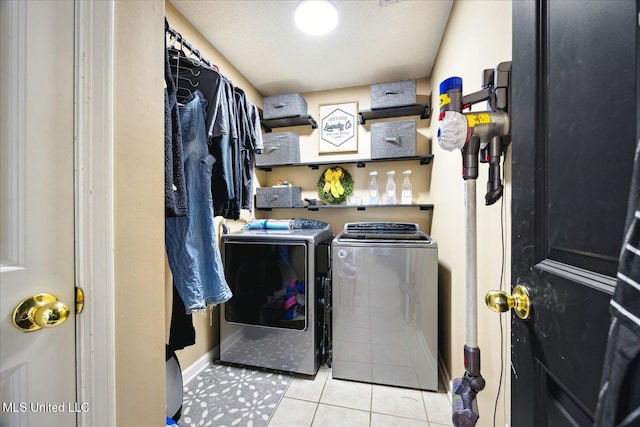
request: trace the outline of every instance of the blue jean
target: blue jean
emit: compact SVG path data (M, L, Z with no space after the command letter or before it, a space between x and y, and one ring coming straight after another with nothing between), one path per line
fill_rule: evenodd
M207 100L197 90L188 98L186 105L180 105L180 122L183 141L183 156L187 194L188 216L166 218L165 236L168 259L176 288L185 305L186 313L205 309L209 306L225 302L231 298L232 294L226 281L214 225L213 200L211 189L212 167L216 159L208 153L207 136L205 125Z

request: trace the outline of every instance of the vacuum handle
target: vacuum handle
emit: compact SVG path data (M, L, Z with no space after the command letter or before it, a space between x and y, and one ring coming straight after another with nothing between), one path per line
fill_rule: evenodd
M489 175L487 185L487 192L485 196L485 205L491 205L501 198L503 191L503 187L501 177L500 161L502 153L502 138L499 136L494 136L491 140L488 146L489 150L488 151Z

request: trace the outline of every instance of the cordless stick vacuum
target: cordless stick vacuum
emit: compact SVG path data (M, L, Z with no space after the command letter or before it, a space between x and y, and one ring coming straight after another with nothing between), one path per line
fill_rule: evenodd
M503 192L500 171L500 160L511 140L509 122L511 62L502 62L494 69L483 70L481 90L466 96L462 96L462 78L452 77L445 80L440 84L440 126L438 132L438 142L442 148L449 151L460 148L462 156L462 176L464 181L465 219L466 240L465 245L466 279L466 343L464 347L464 360L465 372L462 378L456 378L453 383L452 420L455 427L474 427L479 419L476 396L485 386L485 381L480 372L480 351L477 340L477 245L476 222L476 180L478 176L479 163L489 163L489 175L485 200L486 205L490 205L499 200ZM462 111L481 101L487 101L489 111L463 113Z

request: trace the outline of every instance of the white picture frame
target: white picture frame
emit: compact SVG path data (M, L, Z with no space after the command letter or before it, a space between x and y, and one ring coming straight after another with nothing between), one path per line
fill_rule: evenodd
M351 153L358 151L358 105L357 101L350 101L341 103L323 104L320 105L320 129L319 154Z

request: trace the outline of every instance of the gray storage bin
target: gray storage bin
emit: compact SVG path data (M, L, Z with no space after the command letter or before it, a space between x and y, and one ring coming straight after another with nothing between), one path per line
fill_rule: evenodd
M396 82L372 85L371 86L371 109L376 109L411 105L416 104L416 80L407 80Z
M371 159L377 159L416 156L416 120L410 120L408 121L380 122L371 124Z
M263 98L263 119L267 120L307 115L307 104L304 98L297 93L272 96Z
M267 133L263 135L263 146L264 144L263 154L256 154L256 166L268 166L279 165L296 164L300 162L300 153L299 138L298 134L291 132L277 132L273 133Z
M281 187L260 187L256 188L256 208L288 208L302 206L301 195L301 187L287 186Z

